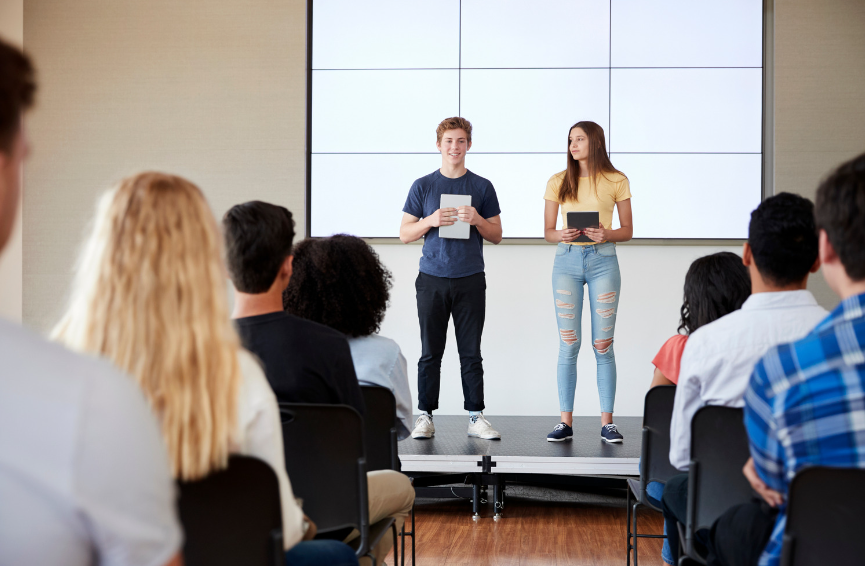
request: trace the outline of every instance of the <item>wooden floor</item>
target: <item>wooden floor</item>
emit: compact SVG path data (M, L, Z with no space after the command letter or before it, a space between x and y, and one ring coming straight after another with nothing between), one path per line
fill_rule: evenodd
M560 566L593 565L624 565L626 558L625 499L608 502L573 502L557 503L512 497L507 502L507 515L497 523L491 519L491 509L486 509L485 517L477 522L471 520L470 504L463 500L450 500L416 505L417 542L416 553L417 565L487 565L494 566L556 565ZM663 562L660 557L661 539L640 539L639 563L645 566L662 566ZM638 527L644 533L660 534L664 528L660 513L641 509ZM392 553L387 560L388 566L394 566ZM406 564L412 563L408 548Z

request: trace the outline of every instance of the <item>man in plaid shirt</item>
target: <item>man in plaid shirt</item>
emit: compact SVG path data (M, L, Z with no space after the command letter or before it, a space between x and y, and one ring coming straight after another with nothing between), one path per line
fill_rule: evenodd
M864 154L838 168L818 189L815 209L816 223L819 230L819 252L825 279L843 301L808 335L799 341L774 347L755 366L745 398L745 420L752 455L743 471L762 500L734 507L721 516L711 530L709 564L776 566L779 562L786 519L786 499L788 487L796 472L807 466L829 466L865 469L865 297L865 158Z

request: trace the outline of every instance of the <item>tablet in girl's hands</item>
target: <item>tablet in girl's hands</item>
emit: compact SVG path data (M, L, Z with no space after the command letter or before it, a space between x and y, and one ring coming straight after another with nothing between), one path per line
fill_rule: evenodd
M582 230L588 228L600 228L599 217L599 212L595 211L581 211L577 212L566 212L567 225L566 228L571 229L577 229ZM590 243L596 243L584 234L580 234L573 242Z

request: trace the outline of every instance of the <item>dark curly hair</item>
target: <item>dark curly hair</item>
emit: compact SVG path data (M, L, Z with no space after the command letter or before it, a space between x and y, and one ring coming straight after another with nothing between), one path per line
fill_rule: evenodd
M392 274L383 266L374 250L360 238L341 234L327 238L319 239L307 239L297 244L294 250L293 274L283 296L284 309L297 316L329 326L351 337L366 336L378 332L385 315L392 283Z
M720 252L699 258L692 263L686 275L684 289L684 300L680 312L681 318L678 330L689 336L700 327L739 309L751 293L751 284L749 272L742 262L742 258L732 252Z

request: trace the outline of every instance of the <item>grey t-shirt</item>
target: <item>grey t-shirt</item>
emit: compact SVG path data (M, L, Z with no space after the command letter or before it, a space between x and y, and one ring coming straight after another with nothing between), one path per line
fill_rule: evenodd
M164 564L180 549L182 536L175 506L176 496L165 449L157 423L136 383L104 362L74 354L55 344L48 343L18 326L0 320L0 564L54 565L155 566Z

